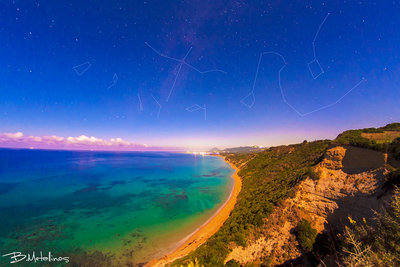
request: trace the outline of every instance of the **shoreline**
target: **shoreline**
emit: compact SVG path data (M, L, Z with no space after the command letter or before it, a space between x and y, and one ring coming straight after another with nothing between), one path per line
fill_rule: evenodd
M231 177L234 181L233 187L230 194L228 198L224 203L205 223L200 226L192 233L179 242L179 245L173 250L169 253L159 259L155 259L149 262L144 266L149 267L155 267L164 266L171 263L176 260L185 256L196 249L203 244L214 234L218 231L223 224L228 218L236 203L238 195L241 190L242 185L242 181L238 175L240 169L235 166L226 160L224 156L218 155L211 155L220 157L227 163L235 170Z

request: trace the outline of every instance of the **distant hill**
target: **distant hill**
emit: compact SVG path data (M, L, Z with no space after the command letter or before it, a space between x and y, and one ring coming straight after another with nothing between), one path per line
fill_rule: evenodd
M244 153L259 152L266 148L261 148L258 146L240 146L242 147L237 147L222 149L214 148L210 150L210 152L229 153Z

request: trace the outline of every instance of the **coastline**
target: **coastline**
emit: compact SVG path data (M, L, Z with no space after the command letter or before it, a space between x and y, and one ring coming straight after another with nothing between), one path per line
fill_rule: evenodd
M232 167L235 171L231 178L235 181L231 192L228 199L225 202L204 224L199 227L191 234L182 240L181 240L179 245L171 252L164 256L158 259L154 259L145 265L147 267L159 267L164 266L171 263L176 260L185 256L196 249L204 243L215 233L218 231L223 224L228 218L236 203L238 195L241 190L242 185L242 181L238 175L240 169L235 166L226 160L224 156L218 155L212 155L224 158L222 159Z

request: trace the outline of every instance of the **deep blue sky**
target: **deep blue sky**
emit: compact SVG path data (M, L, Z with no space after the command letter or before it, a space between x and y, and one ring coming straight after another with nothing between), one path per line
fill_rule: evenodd
M334 138L339 132L351 128L378 126L400 120L400 29L400 1L386 1L194 1L52 1L5 1L0 1L0 132L21 132L31 135L77 136L82 134L102 138L119 137L131 141L157 145L190 146L230 146L254 144L271 145L323 138ZM273 53L263 56L254 90L255 102L251 109L239 101L251 92L260 52L275 51L285 58L287 65L281 73L281 83L288 103L304 114L336 102L364 77L365 81L336 104L305 116L300 116L283 101L278 82L278 73L283 61ZM190 47L193 47L185 62L200 70L219 69L227 73L214 72L202 74L183 65L168 103L166 101L180 63L159 56L147 46L145 42L166 55L182 59ZM331 13L318 34L315 44L317 58L325 72L314 81L306 64L313 60L312 40L327 13ZM72 67L89 61L91 66L82 76L77 75ZM185 109L195 104L207 107L206 121L203 110L189 112ZM107 90L112 83L114 72L118 77L116 84ZM153 97L163 106L158 117L158 107ZM142 111L139 104L138 93L142 102Z

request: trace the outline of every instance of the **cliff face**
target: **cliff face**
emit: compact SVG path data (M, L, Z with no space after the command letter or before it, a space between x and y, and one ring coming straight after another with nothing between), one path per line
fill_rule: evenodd
M299 221L304 218L310 221L313 227L320 233L326 230L335 229L342 230L345 224L349 224L348 216L356 220L366 219L370 224L373 216L373 210L379 210L390 197L383 194L382 187L386 170L387 157L384 153L361 148L337 146L326 151L323 159L314 169L320 179L314 180L308 178L301 182L298 186L294 197L284 200L265 221L262 231L261 238L252 241L245 247L234 247L232 251L228 256L226 261L234 259L242 263L253 262L268 258L271 264L281 264L288 260L296 258L301 255L293 230Z
M348 215L355 219L370 218L374 215L372 210L379 210L382 206L384 198L378 197L383 194L381 189L384 181L384 175L386 171L386 158L384 154L371 150L351 147L347 148L337 147L327 151L326 155L323 161L317 166L315 171L319 175L320 179L315 181L308 179L301 183L298 191L296 197L298 207L302 208L309 214L316 217L318 223L315 225L318 230L327 230L327 224L340 230L344 223L348 223Z

